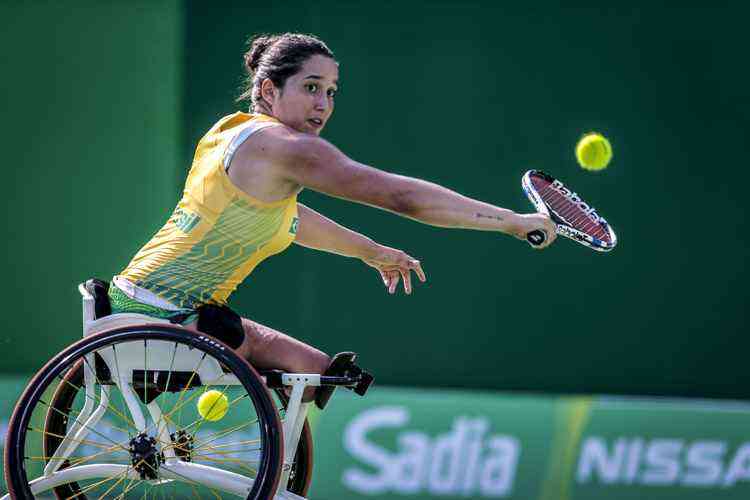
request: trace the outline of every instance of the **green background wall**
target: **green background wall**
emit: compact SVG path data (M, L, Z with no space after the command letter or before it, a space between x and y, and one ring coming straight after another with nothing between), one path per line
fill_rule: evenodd
M746 24L747 8L606 7L568 8L539 4L509 6L493 2L329 2L262 7L236 3L225 10L194 1L187 4L185 124L187 146L191 146L217 118L236 109L243 43L249 33L295 30L316 33L326 40L341 62L341 87L335 115L323 135L356 159L384 169L433 180L480 199L525 212L531 208L520 191L520 177L527 168L544 168L568 182L600 209L619 233L620 247L604 256L564 240L541 254L504 235L430 228L383 212L307 192L300 199L342 223L421 258L430 280L409 296L388 297L373 271L356 262L295 248L261 265L234 297L234 305L248 315L331 351L356 349L381 383L579 392L654 393L747 397L750 393L745 359L747 350L747 169L749 120ZM616 156L610 168L597 176L576 167L572 149L580 134L598 130L611 138Z
M175 205L179 192L175 181L179 152L182 11L178 2L90 2L0 2L0 73L0 93L3 206L5 243L1 246L4 281L1 292L5 330L0 338L0 371L33 373L53 354L81 336L81 307L76 285L90 276L108 277L120 270L149 234L155 232L162 223L159 217Z
M92 2L58 6L52 3L0 4L2 56L2 136L6 224L4 308L3 372L29 372L80 335L80 310L75 285L90 274L105 277L115 274L166 219L176 200L197 139L220 117L237 109L243 44L249 33L295 30L317 33L328 42L341 62L342 87L335 116L323 135L356 159L384 169L436 181L474 197L520 211L531 210L520 190L520 175L528 168L544 168L568 182L600 209L619 233L620 247L604 256L564 240L541 254L504 235L432 228L383 212L306 192L300 199L342 223L421 258L430 279L410 296L388 296L374 271L354 261L295 247L261 265L232 300L242 313L328 350L356 349L379 383L523 390L748 397L747 348L747 170L749 117L744 8L595 7L568 9L548 5L500 6L491 2L378 3L332 2L274 5L159 2L101 4ZM616 154L612 167L596 176L575 166L572 149L580 134L598 129L611 139Z

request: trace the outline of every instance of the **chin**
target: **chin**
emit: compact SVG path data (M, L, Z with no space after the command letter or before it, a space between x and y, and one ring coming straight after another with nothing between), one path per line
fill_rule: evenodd
M322 131L322 128L318 129L313 127L308 126L304 128L304 132L313 135L319 136L321 131Z

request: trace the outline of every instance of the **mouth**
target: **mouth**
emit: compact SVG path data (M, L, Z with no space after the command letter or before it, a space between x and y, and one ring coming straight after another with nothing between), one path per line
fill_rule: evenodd
M323 126L323 122L321 119L317 118L312 118L307 120L307 122L311 124L314 128L320 128Z

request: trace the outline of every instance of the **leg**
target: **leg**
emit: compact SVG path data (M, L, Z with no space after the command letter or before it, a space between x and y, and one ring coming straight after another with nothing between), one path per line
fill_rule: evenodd
M288 372L299 373L311 373L322 374L329 366L331 359L328 355L317 349L285 334L246 318L242 318L242 323L245 334L245 339L240 347L236 349L237 354L243 357L253 364L257 369L280 369ZM306 401L311 401L314 397L316 388L312 387L306 389L304 399ZM193 323L186 327L196 331L195 323Z

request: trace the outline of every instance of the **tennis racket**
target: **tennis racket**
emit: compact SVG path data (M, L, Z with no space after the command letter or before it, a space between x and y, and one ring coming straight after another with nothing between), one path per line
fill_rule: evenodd
M539 212L548 215L556 225L557 233L598 251L605 252L612 250L617 245L617 239L615 233L605 219L598 214L595 209L582 200L580 196L568 188L564 184L547 173L537 170L530 170L522 177L522 186L526 195ZM547 238L547 234L541 230L534 230L527 235L527 241L533 246L543 245Z

